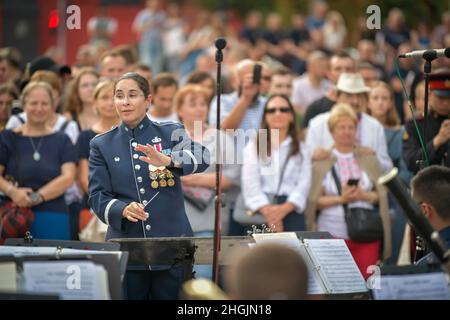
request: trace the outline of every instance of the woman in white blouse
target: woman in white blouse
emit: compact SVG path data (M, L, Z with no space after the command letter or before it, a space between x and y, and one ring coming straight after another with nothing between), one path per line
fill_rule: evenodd
M306 202L311 182L311 162L310 155L305 146L300 140L293 107L288 97L283 95L274 95L268 98L264 110L263 118L258 136L247 144L244 150L244 162L242 170L242 189L246 207L255 212L260 212L265 218L268 226L278 232L285 231L298 231L305 230L305 222L303 212L306 206Z

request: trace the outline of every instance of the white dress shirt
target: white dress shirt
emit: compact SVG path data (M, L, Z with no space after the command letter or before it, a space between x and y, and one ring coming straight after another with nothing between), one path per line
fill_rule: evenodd
M265 205L271 204L271 200L268 195L275 195L281 178L280 176L282 167L288 155L292 138L288 136L282 143L279 149L273 148L270 160L266 163L258 158L256 146L256 140L252 139L247 145L243 151L245 160L242 169L242 175L241 179L243 196L247 207L254 211L258 210ZM290 157L287 163L278 195L288 196L287 201L295 204L295 211L299 213L303 213L311 184L311 161L310 154L305 146L302 142L300 145L300 152Z
M374 118L362 112L357 131L357 136L358 144L367 147L372 148L375 152L383 172L389 171L393 166L392 161L388 153L384 129L382 125ZM309 150L314 151L317 147L330 148L333 146L334 142L328 127L328 120L331 112L326 112L328 113L319 114L310 121L307 132L306 141Z

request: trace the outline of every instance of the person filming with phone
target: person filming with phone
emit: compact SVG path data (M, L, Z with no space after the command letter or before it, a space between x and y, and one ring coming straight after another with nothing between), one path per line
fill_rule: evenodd
M221 129L241 129L245 130L252 129L258 129L262 118L266 98L260 95L260 84L261 80L262 64L249 59L245 59L236 64L234 71L234 87L235 91L229 94L225 94L221 95ZM209 123L212 127L216 125L217 105L216 97L211 101L209 115Z
M364 149L356 144L356 136L358 119L357 115L349 104L338 103L332 108L328 122L328 126L334 141L330 156L326 159L313 162L312 184L305 211L309 231L326 231L331 233L333 237L344 239L362 274L366 279L370 274L369 266L377 264L380 259L386 259L390 256L391 248L391 231L386 189L376 183L377 179L382 174L377 156L364 152Z

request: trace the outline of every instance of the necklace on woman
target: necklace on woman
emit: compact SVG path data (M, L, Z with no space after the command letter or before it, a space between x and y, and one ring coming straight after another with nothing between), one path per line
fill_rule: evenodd
M40 139L37 148L36 148L32 138L30 136L29 138L31 143L34 151L33 154L33 158L36 162L40 160L41 159L41 155L40 155L39 151L43 138L42 136Z

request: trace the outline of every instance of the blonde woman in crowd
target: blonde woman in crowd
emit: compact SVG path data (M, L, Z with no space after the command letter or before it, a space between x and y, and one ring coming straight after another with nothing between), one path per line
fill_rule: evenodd
M77 145L79 160L79 167L77 179L80 186L84 194L82 205L82 209L80 213L80 232L92 218L92 223L97 226L101 225L100 220L89 212L87 204L88 180L88 162L90 149L89 146L90 141L98 134L104 133L110 130L119 123L119 117L117 112L113 103L113 94L114 82L109 80L105 80L97 84L93 92L93 107L97 116L97 120L92 126L92 128L82 131L78 140ZM100 234L96 232L97 228L90 228L90 234L85 234L89 231L85 231L82 236L85 241L89 240L104 241L104 234ZM106 234L106 227L104 231Z
M309 231L328 231L336 238L344 239L362 274L366 279L369 275L366 270L368 266L377 264L381 257L385 259L389 257L391 252L391 231L387 196L386 191L375 182L381 175L380 165L375 155L369 155L356 145L356 131L358 120L357 116L352 107L346 104L337 104L332 109L328 121L328 125L334 141L331 157L313 163L312 186L309 195L306 213ZM384 238L371 242L357 242L350 239L344 215L344 204L350 208L359 207L371 209L378 205L384 233ZM343 189L340 193L332 173L333 167ZM355 180L356 184L350 185L349 180Z
M6 130L0 134L0 190L5 194L19 207L31 207L34 214L34 219L31 230L33 238L70 240L69 213L68 208L64 200L64 193L72 185L75 175L77 158L75 148L67 135L48 126L49 120L53 113L54 103L52 89L46 82L30 82L24 89L22 95L22 102L27 119L26 123L13 130ZM5 177L9 177L8 181Z
M369 94L369 100L367 112L381 123L385 129L385 133L388 150L389 155L395 167L399 169L400 176L408 185L412 175L407 168L402 155L402 144L404 132L404 127L400 125L400 119L395 108L394 93L391 87L384 82L378 81L373 83L372 88ZM394 199L390 198L390 205L393 221L392 243L393 249L390 261L394 263L397 259L406 223L406 218L402 210Z

